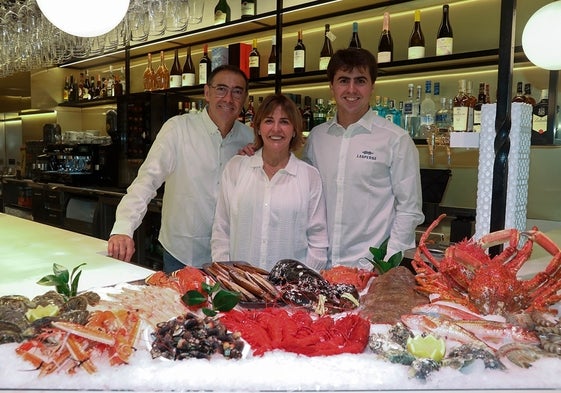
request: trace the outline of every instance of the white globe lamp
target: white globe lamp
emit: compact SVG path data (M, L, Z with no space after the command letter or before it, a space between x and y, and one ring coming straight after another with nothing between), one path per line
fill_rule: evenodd
M555 1L537 10L529 19L523 31L522 38L522 45L525 54L532 63L541 68L549 70L561 70L561 1Z
M36 0L38 6L47 19L55 26L61 30L69 34L82 37L95 37L109 32L119 24L126 14L128 9L130 0ZM85 10L88 11L89 17L86 18L82 17Z

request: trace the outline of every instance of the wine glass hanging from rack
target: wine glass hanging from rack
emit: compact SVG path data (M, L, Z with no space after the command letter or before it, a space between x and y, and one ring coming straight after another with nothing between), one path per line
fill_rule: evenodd
M124 49L126 45L147 41L150 37L171 35L188 29L188 23L201 23L200 19L190 19L190 7L200 7L200 0L131 0L126 16L112 31L97 37L79 37L68 34L54 26L41 12L35 0L12 0L10 1L0 1L0 78L6 77L18 72L24 72L56 66L71 61L112 53ZM150 28L157 28L150 23L151 13L159 12L158 17L163 25L157 26L160 30L151 32ZM162 10L166 10L166 14L162 16Z

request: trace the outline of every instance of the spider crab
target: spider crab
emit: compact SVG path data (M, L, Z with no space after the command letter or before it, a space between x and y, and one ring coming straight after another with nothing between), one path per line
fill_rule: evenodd
M528 231L520 232L515 229L507 229L487 234L477 241L472 239L462 241L446 249L444 256L440 261L431 254L425 242L432 230L441 222L446 214L442 214L429 227L421 237L412 264L417 274L416 279L419 291L430 294L436 294L440 299L454 301L482 314L499 314L504 315L521 311L544 310L561 299L559 292L561 288L561 249L548 237L535 227ZM553 256L546 268L528 280L518 280L517 273L530 257L534 241ZM504 251L491 258L486 250L490 247L505 243ZM528 238L522 247L517 247L522 236Z

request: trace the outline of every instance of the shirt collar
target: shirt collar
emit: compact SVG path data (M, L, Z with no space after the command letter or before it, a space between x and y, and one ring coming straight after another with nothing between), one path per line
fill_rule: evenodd
M285 168L278 171L281 172L286 172L291 175L296 176L297 170L297 159L291 151L289 160ZM253 168L263 168L262 148L258 149L254 155L250 157L250 166Z
M379 117L372 110L368 110L358 121L349 125L345 130L337 121L337 113L335 116L330 122L331 124L328 125L328 133L332 135L339 136L346 134L349 136L352 136L358 134L370 133L370 125L376 121L375 117Z
M213 122L208 113L208 111L206 105L204 109L201 113L205 127L205 128L210 135L218 133L220 135L220 131L217 125Z

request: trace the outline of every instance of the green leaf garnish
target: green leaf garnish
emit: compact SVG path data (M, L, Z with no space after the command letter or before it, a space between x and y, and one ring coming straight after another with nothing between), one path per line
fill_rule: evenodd
M53 273L45 276L40 279L36 284L47 286L54 286L58 293L68 298L76 295L78 291L78 285L81 274L81 270L78 270L87 263L83 263L73 268L71 275L64 266L54 263L53 266Z
M213 317L220 311L223 312L229 311L237 305L240 299L240 295L239 293L222 289L219 283L212 285L203 282L201 286L202 288L202 292L195 290L191 290L185 293L181 298L184 303L188 306L196 306L204 303L208 300L211 305L211 308L203 307L202 311L205 315Z
M372 259L366 258L365 259L372 263L374 267L379 273L379 274L383 274L395 267L399 266L403 258L403 253L400 251L391 256L387 261L384 259L387 253L387 248L389 241L389 237L385 239L379 247L370 247L369 250L372 255Z

